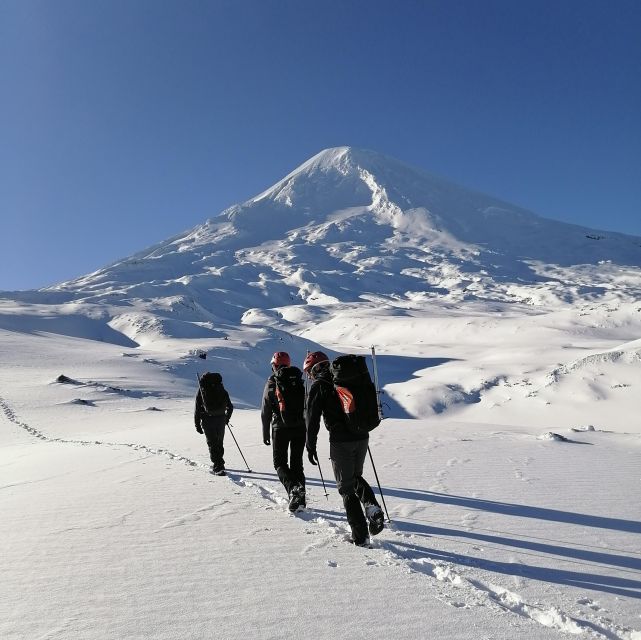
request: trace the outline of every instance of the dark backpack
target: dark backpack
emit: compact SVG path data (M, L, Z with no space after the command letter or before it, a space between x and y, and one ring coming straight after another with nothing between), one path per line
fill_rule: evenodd
M200 387L205 413L210 416L221 416L226 414L228 403L228 396L222 382L222 377L219 373L207 372L200 379Z
M281 367L274 373L275 387L276 407L281 417L282 421L286 427L304 427L305 389L301 370L293 366L288 367Z
M344 355L336 358L331 364L331 370L334 386L346 419L347 430L355 434L364 435L378 426L380 421L377 391L371 379L365 357L356 355Z

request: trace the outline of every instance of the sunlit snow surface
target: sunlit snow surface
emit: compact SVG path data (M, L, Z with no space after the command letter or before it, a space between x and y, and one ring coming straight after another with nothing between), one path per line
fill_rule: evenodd
M0 588L0 638L551 638L569 636L641 639L641 430L638 416L641 372L641 239L550 221L484 195L472 193L372 152L340 148L323 152L259 196L174 239L77 280L44 291L0 293L0 488L3 501L3 577ZM300 364L307 350L366 353L375 343L387 418L371 437L371 449L393 524L373 541L373 549L356 549L345 542L348 530L327 457L327 438L320 434L320 459L330 498L324 498L318 470L309 466L309 510L291 517L261 436L258 407L271 353L285 349ZM210 475L204 440L193 430L194 375L207 369L220 371L238 409L231 424L253 472L248 473L229 433L226 439L227 479ZM369 461L364 474L375 484Z

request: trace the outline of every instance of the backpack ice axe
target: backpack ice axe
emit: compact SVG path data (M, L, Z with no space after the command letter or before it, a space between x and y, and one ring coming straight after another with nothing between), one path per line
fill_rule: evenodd
M381 397L382 392L379 385L379 381L378 374L376 358L375 346L373 344L371 347L371 351L373 366L374 379L374 383L376 390L377 403L379 416L381 420L384 418L382 406Z
M198 385L205 412L208 413L208 410L206 405L205 396L202 386L200 373L199 375L198 371L196 374L197 375Z

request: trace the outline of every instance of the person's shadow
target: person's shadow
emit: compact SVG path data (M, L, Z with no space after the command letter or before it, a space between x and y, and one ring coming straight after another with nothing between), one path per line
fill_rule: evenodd
M641 599L641 579L634 577L629 578L595 572L559 569L552 566L527 565L521 562L504 562L491 560L466 554L461 554L411 543L386 539L381 545L397 555L410 561L425 559L436 561L443 561L463 566L470 566L501 574L528 578L546 582L560 584L609 593L630 598ZM585 552L567 547L532 544L523 545L523 540L513 540L500 536L466 536L467 532L443 529L426 526L422 528L425 536L438 535L445 533L449 536L468 537L475 539L493 540L499 544L511 544L515 546L532 548L542 552L548 552L573 558L582 556ZM635 567L638 571L640 562L638 559L603 553L594 553L595 562ZM415 525L408 526L401 521L395 520L395 526L409 533L416 533ZM414 570L431 574L431 568L416 562L411 565ZM639 575L632 571L628 571L631 576Z
M425 545L386 538L382 544L385 548L410 561L422 559L443 560L454 564L477 567L489 571L611 593L616 595L641 599L641 553L610 550L578 544L574 546L555 540L531 537L523 538L515 537L508 532L487 532L436 523L430 524L429 520L404 519L398 518L391 524L396 531L425 539ZM636 534L641 533L641 522L497 501L409 489L385 488L383 495L457 506L510 516L536 519ZM427 545L427 539L435 537L453 539L465 542L493 544L521 550L523 554L545 559L545 565L495 561L466 554L446 551ZM554 560L549 556L556 556L583 567L590 563L601 565L597 570L588 571L559 569L553 566ZM413 568L421 572L422 563L416 563ZM616 568L616 575L611 575L607 568ZM621 573L631 576L622 578ZM423 571L430 572L429 566Z

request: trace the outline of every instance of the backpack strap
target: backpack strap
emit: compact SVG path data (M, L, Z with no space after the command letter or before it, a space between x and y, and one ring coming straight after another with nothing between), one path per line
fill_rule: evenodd
M279 405L277 397L277 383L275 373L270 376L268 383L268 397L270 405L272 412L272 416L275 416L278 420L282 422Z

